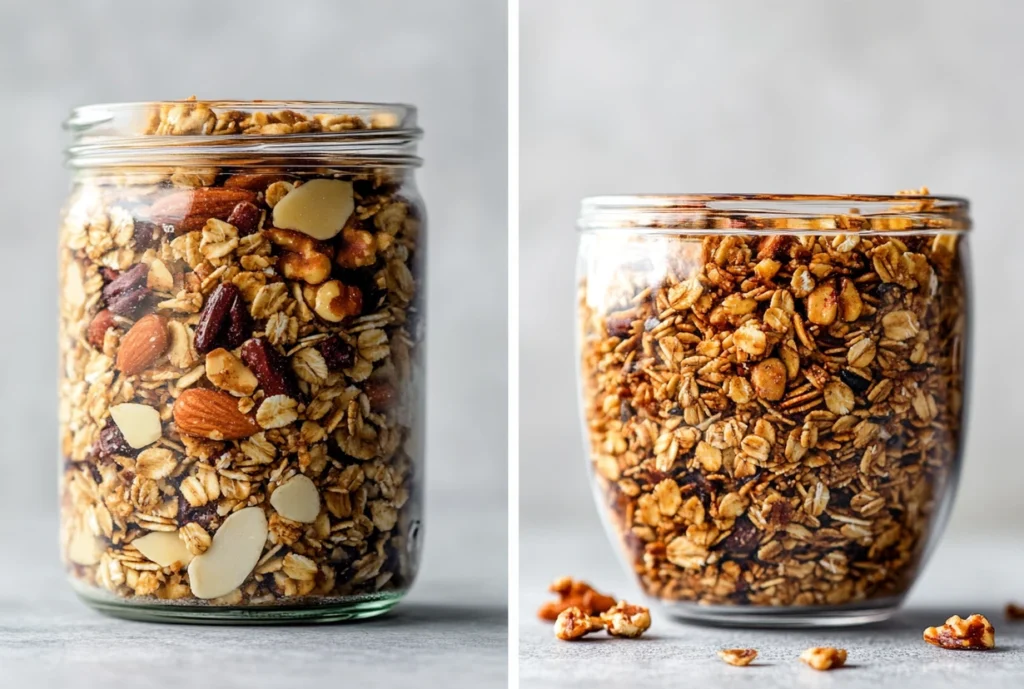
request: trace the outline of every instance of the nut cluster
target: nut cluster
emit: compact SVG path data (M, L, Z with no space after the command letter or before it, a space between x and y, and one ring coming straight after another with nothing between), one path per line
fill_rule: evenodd
M864 233L852 234L627 234L609 232L584 235L580 294L582 395L592 464L611 516L643 587L650 595L670 601L768 606L830 606L904 594L912 580L935 516L954 477L960 441L966 301L958 234Z
M184 168L139 172L107 170L80 177L61 230L61 521L63 549L70 573L80 584L131 600L223 605L318 604L408 587L415 570L419 496L416 398L421 379L419 345L420 210L404 191L401 172L255 168ZM305 118L297 113L219 115L200 102L168 106L154 116L151 134L278 134L373 126L347 118Z

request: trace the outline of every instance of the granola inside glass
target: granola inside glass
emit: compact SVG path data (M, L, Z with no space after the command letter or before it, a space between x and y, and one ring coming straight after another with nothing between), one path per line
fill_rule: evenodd
M422 303L424 212L414 182L416 128L414 109L407 106L347 103L202 102L190 101L83 107L67 122L76 137L68 155L76 176L60 232L60 324L61 544L67 571L77 592L89 603L114 614L147 618L195 618L227 620L350 619L384 613L408 590L417 570L421 529L422 433Z
M581 400L590 462L606 521L645 591L681 618L749 624L817 624L867 622L890 616L906 593L943 524L958 475L962 442L968 305L965 274L967 203L960 199L930 196L924 191L894 196L816 196L722 195L603 197L584 201L581 223L578 302Z

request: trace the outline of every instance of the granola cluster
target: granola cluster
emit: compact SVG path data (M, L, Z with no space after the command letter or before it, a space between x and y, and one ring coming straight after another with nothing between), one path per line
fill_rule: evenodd
M832 606L905 594L956 473L960 446L966 300L958 234L871 230L874 222L855 232L642 233L623 230L583 234L580 293L582 398L593 468L611 518L645 591L663 600L717 605ZM853 216L828 225L858 229Z
M402 171L320 167L275 167L254 161L230 166L196 166L154 171L107 170L81 173L61 229L61 542L68 570L80 586L137 602L257 606L325 603L407 589L415 573L420 512L420 274L420 207ZM375 126L347 116L306 118L297 113L219 115L201 103L170 105L155 113L150 134L277 134Z

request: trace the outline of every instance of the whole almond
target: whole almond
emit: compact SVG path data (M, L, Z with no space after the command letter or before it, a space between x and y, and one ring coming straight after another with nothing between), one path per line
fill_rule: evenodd
M167 321L162 315L150 314L137 321L121 340L116 363L116 368L126 375L135 375L148 369L166 350L169 343L169 338L167 328Z
M180 432L216 440L229 440L249 437L260 430L254 419L239 411L237 399L226 393L205 389L195 388L184 391L175 402L173 409L174 420Z
M190 189L166 195L154 202L150 210L150 220L156 223L174 225L176 234L181 234L202 229L210 217L226 221L237 204L246 201L252 203L256 201L256 193L247 190L235 188L212 187Z

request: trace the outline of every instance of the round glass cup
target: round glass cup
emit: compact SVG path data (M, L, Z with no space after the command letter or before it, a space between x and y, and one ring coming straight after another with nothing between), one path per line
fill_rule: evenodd
M876 622L892 615L908 592L945 524L958 478L965 420L969 324L967 257L968 203L963 199L928 195L926 191L892 196L728 194L609 196L582 202L578 264L578 370L585 443L597 500L610 535L644 592L681 620L739 626L830 626Z

